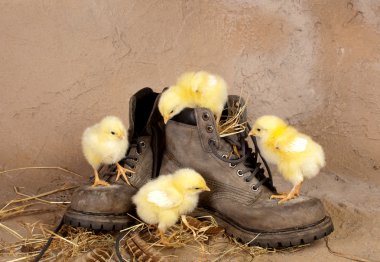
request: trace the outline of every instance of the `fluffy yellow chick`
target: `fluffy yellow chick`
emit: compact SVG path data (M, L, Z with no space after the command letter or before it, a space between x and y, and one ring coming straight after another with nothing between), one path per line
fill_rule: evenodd
M193 108L198 107L202 107L210 109L216 117L216 123L218 124L223 110L228 97L226 82L219 76L210 74L204 71L200 71L198 72L191 72L182 74L177 81L176 85L172 86L162 94L159 103L159 109L164 119L165 123L174 116L180 112L186 107Z
M98 169L102 164L116 164L117 168L117 174L116 181L122 175L126 182L129 183L125 173L127 171L132 172L134 171L123 168L118 162L124 157L127 150L128 144L126 136L127 134L126 129L120 119L114 116L107 116L98 123L86 129L83 134L82 139L82 147L84 155L86 159L92 167L94 171L95 179L93 186L101 185L108 186L110 184L99 178Z
M192 92L190 92L190 89L185 89L178 86L174 85L162 93L159 102L158 107L160 112L164 119L165 125L171 118L180 113L183 109L187 107L191 108L195 108L196 106Z
M293 188L288 194L274 195L270 198L282 199L278 203L282 203L300 195L300 189L304 178L311 178L317 175L321 168L325 166L325 161L324 152L321 146L315 142L308 136L299 132L294 128L288 125L281 119L275 116L266 115L257 119L249 134L258 137L258 144L264 158L270 162L277 165L279 171L283 176L287 180L293 184Z
M188 73L181 76L177 81L177 85L185 89L189 86L191 90L194 97L194 102L198 107L202 107L210 109L216 117L216 123L219 123L220 118L226 102L228 98L227 85L225 81L221 77L216 75L210 74L204 71L200 71L195 73Z
M136 206L138 216L145 222L149 224L158 224L158 228L163 244L166 241L164 235L167 229L176 223L180 216L190 213L196 208L200 193L204 191L210 191L210 190L202 176L192 169L185 168L177 170L175 173L168 175L161 175L156 179L149 182L142 187L132 199Z

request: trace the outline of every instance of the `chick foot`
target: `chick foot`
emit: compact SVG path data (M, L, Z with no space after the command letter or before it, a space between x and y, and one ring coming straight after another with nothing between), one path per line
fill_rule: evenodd
M92 187L101 186L110 186L110 184L109 183L105 181L100 179L99 176L99 175L96 169L94 169L94 173L95 177L94 182L92 186Z
M289 193L279 193L281 194L271 195L270 199L282 199L286 198Z
M285 202L295 198L297 197L294 193L290 192L288 194L274 195L271 196L270 199L282 199L277 203L280 204L281 204Z
M118 163L116 163L117 171L117 175L115 181L119 181L118 180L120 177L121 176L124 178L125 182L129 185L131 185L129 181L127 175L126 177L126 172L135 173L134 171L123 167Z
M157 230L157 234L159 238L159 242L158 243L164 246L169 247L179 247L181 246L180 243L179 243L175 241L173 243L172 239L176 234L177 233L172 233L172 235L168 236L166 235L158 229Z
M111 185L107 182L103 180L98 179L97 181L96 178L92 186L94 187L99 186L109 186Z
M269 198L272 199L282 199L277 203L280 204L281 204L292 199L296 198L300 195L300 191L301 185L303 183L298 183L300 184L296 184L288 194L285 193L277 195L273 195Z
M170 238L165 235L164 232L163 232L158 229L157 231L159 238L160 238L159 243L166 246L170 246L173 244L170 242Z

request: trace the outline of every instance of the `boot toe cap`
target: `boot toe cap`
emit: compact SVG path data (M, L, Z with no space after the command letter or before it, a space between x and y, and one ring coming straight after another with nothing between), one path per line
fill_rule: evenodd
M278 200L265 200L252 203L252 205L240 205L233 201L225 200L221 207L211 208L217 211L218 215L224 216L224 220L228 221L245 230L257 232L276 232L309 227L319 223L321 221L326 217L325 210L321 201L316 198L303 196L289 201L282 204L278 204Z
M84 186L77 189L73 194L71 202L71 208L74 210L86 213L113 214L120 214L125 213L131 210L132 204L131 197L136 193L136 189L128 186L114 185L106 187L100 187Z

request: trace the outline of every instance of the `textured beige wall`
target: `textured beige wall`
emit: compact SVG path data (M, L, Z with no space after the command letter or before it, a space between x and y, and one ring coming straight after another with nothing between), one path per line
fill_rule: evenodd
M143 86L151 86L157 91L174 82L177 76L184 71L204 69L222 75L231 86L231 93L238 93L242 87L244 94L250 94L250 118L269 113L280 115L321 142L327 153L328 169L341 176L351 174L380 184L380 41L380 3L376 0L344 1L251 1L234 0L212 1L143 1L63 0L49 1L1 0L0 5L0 142L0 170L21 166L58 165L86 174L92 173L81 154L80 137L84 128L108 114L120 115L127 122L128 98Z

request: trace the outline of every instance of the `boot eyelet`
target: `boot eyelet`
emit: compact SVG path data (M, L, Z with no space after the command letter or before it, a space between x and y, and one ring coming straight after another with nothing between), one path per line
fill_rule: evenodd
M236 164L229 163L229 167L232 168L236 167Z
M204 113L202 114L202 118L204 121L208 121L210 118L209 114L208 113Z
M134 177L133 176L133 173L127 173L127 177L130 178Z
M141 146L141 147L145 148L146 145L144 141L140 141L139 143Z
M223 153L222 158L228 159L227 158L228 156L224 154Z
M212 125L208 125L206 128L206 129L208 133L212 133L214 130L214 129Z
M242 170L237 170L237 172L236 172L239 177L242 177L243 175Z
M240 107L240 103L239 102L235 102L235 107L238 108Z
M258 191L258 188L254 185L251 187L252 191Z

